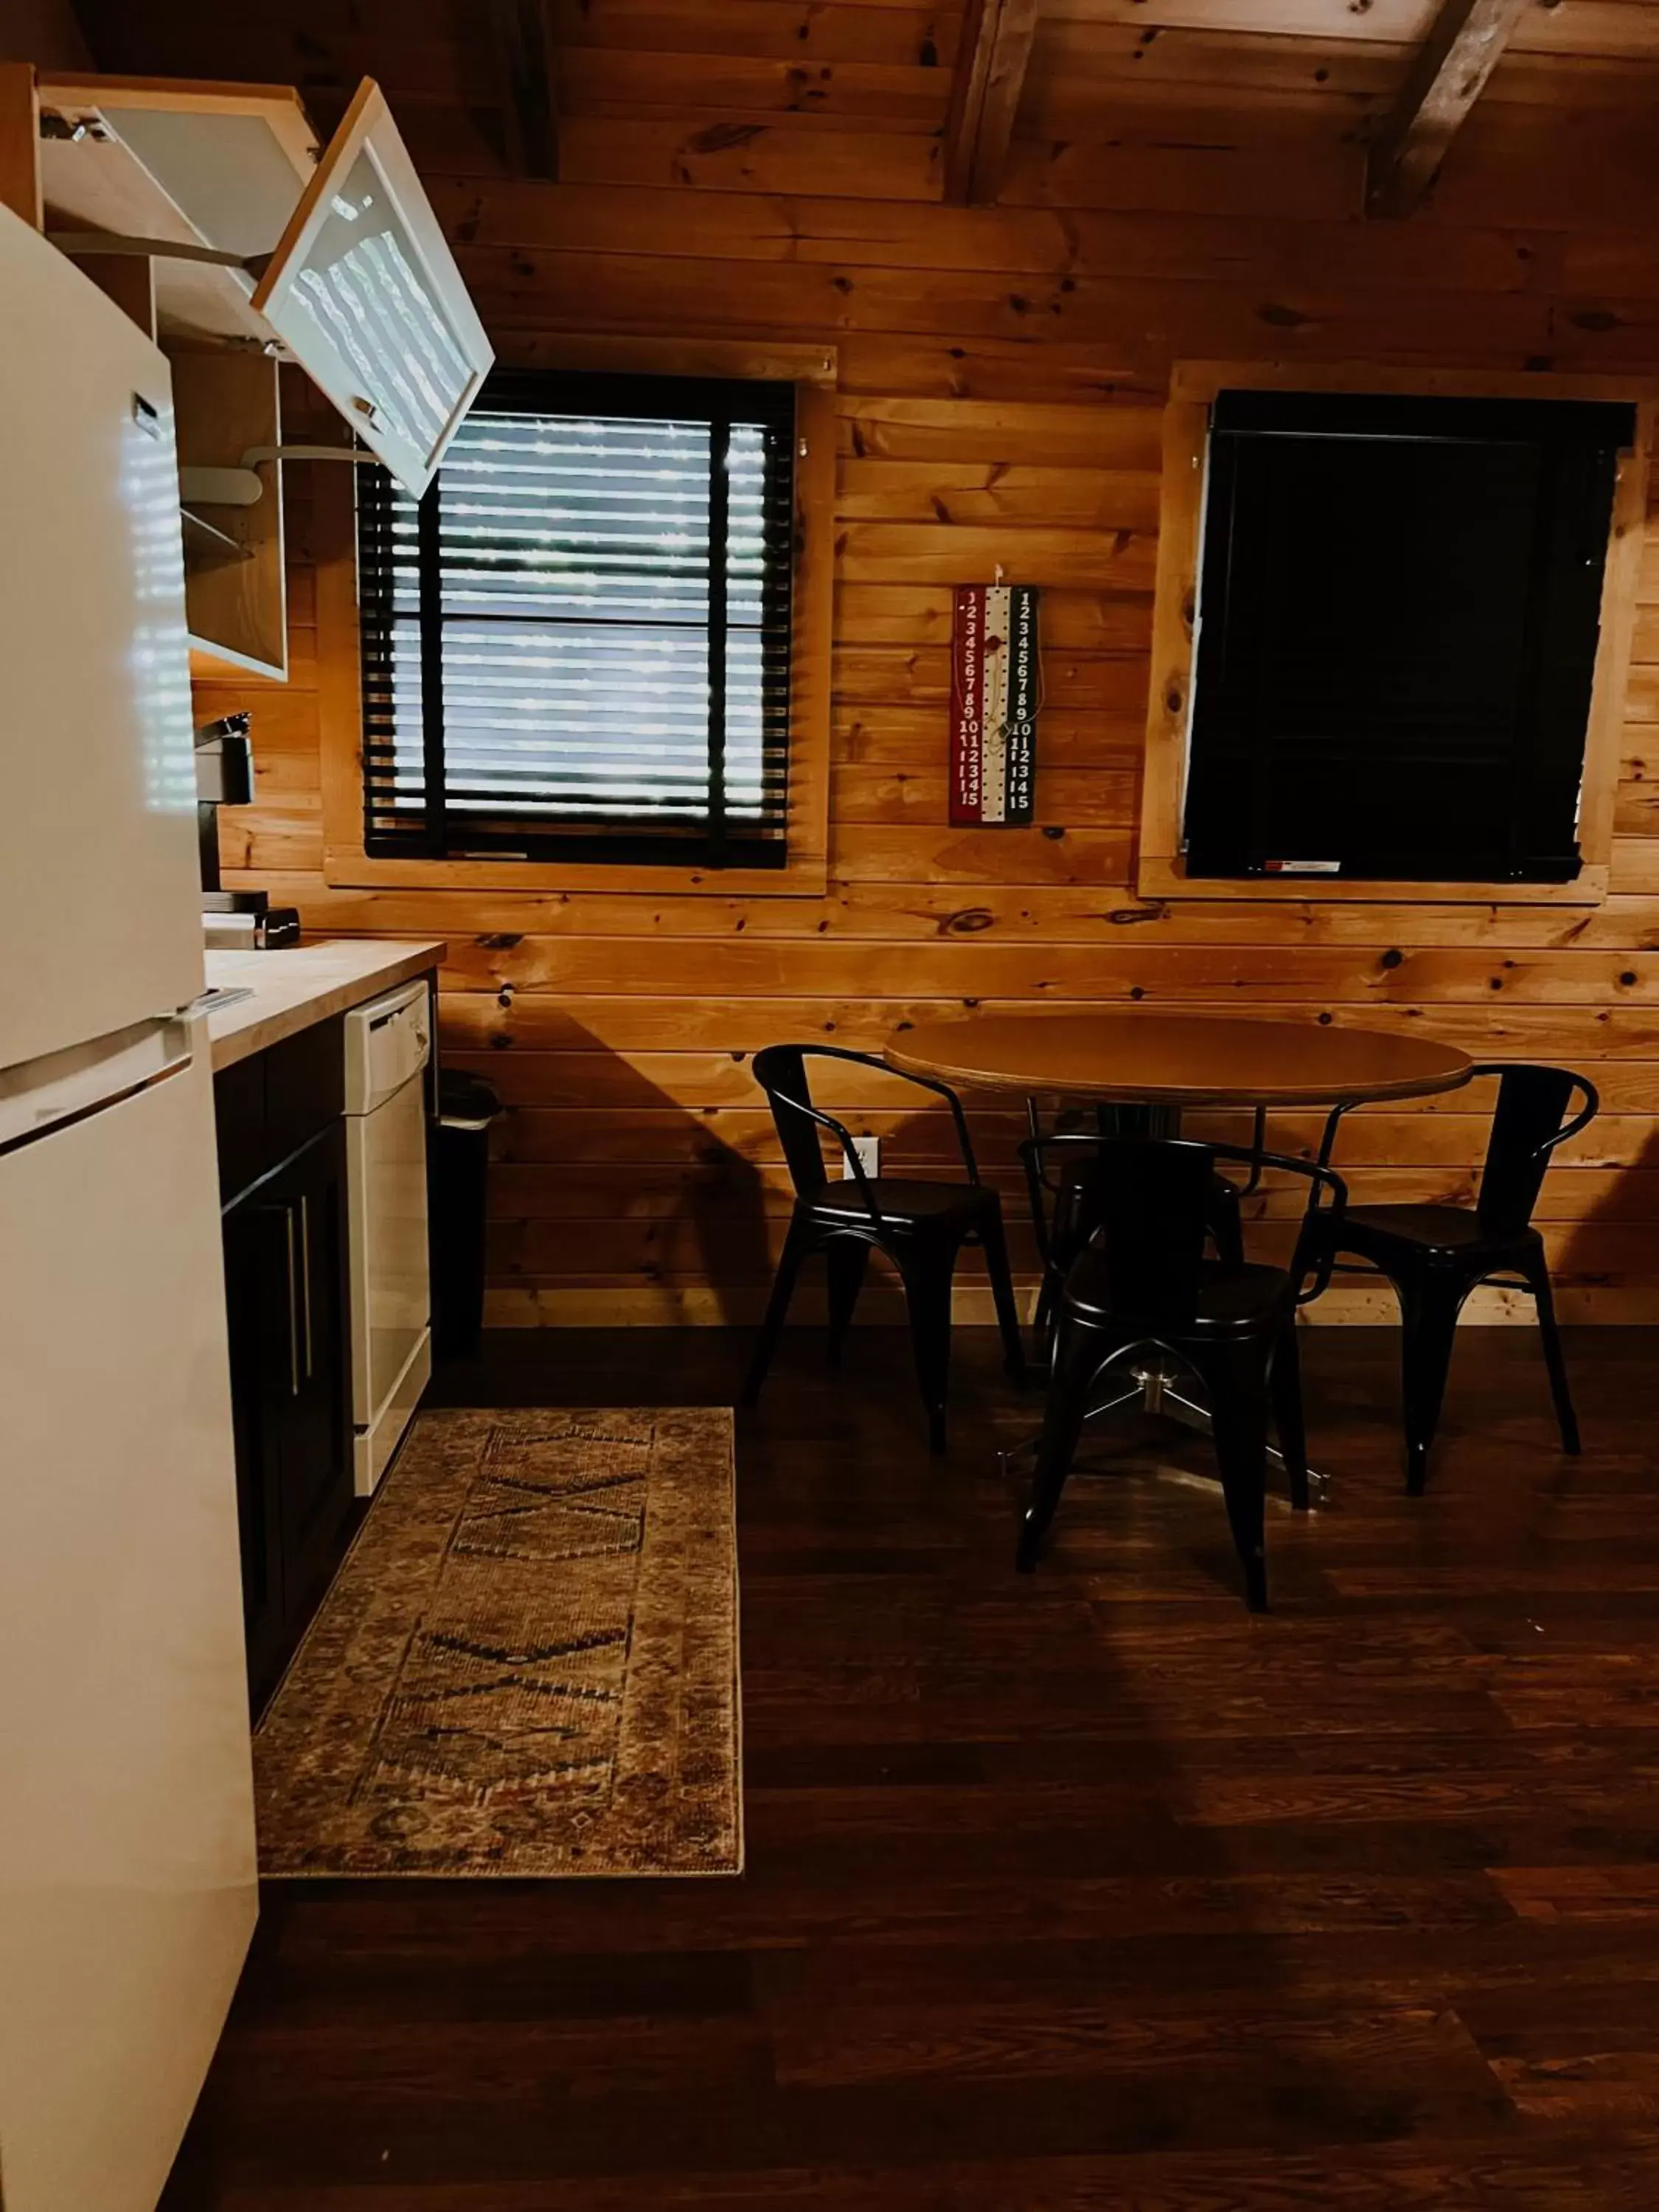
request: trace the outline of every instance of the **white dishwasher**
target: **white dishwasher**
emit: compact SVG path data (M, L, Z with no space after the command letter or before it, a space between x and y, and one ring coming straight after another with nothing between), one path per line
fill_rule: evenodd
M426 1153L426 1072L432 1051L428 986L421 980L354 1009L343 1018L356 1488L359 1496L371 1496L395 1450L431 1373L431 1352Z

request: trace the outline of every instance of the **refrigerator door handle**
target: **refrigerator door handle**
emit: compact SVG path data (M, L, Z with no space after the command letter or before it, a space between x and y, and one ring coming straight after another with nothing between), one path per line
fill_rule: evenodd
M304 1372L308 1381L313 1375L313 1352L308 1196L302 1193L300 1199L300 1277L302 1297L304 1345Z
M189 1067L199 1038L205 1042L205 1021L174 1016L159 1018L30 1061L0 1067L0 1152L33 1141L86 1118Z
M296 1270L295 1211L292 1206L283 1206L287 1279L287 1304L291 1396L297 1399L301 1394L298 1301Z

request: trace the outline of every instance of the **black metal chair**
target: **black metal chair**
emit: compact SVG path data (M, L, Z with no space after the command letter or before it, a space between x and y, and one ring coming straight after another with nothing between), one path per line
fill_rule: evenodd
M777 1346L799 1267L810 1255L823 1250L828 1265L831 1358L838 1363L872 1248L892 1259L904 1285L916 1368L934 1451L945 1449L952 1280L959 1252L965 1244L983 1249L1011 1377L1024 1384L1024 1364L999 1195L981 1182L961 1100L942 1082L896 1071L879 1057L833 1047L781 1045L757 1053L752 1071L769 1099L797 1196L754 1359L745 1385L744 1403L755 1401ZM952 1182L867 1176L848 1129L811 1103L805 1062L817 1058L873 1067L947 1101L953 1120L967 1181ZM826 1131L839 1142L850 1174L844 1181L828 1176L820 1133Z
M1394 1285L1401 1309L1403 1406L1408 1492L1419 1496L1425 1487L1430 1452L1441 1411L1457 1319L1468 1294L1481 1283L1498 1281L1529 1291L1534 1302L1563 1449L1575 1455L1581 1449L1541 1237L1530 1221L1551 1154L1589 1123L1599 1109L1599 1096L1589 1080L1565 1069L1523 1063L1477 1065L1472 1076L1498 1078L1498 1094L1474 1206L1393 1204L1355 1206L1322 1229L1333 1268L1342 1273L1382 1273ZM1328 1165L1341 1120L1353 1107L1339 1105L1328 1118L1319 1159ZM1370 1264L1367 1268L1348 1268L1335 1255L1351 1251ZM1583 1094L1583 1107L1570 1113L1576 1093Z
M1098 1137L1075 1132L1080 1141L1057 1149L1051 1168L1043 1164L1042 1148L1053 1136L1074 1133L1056 1129L1045 1136L1036 1100L1027 1101L1030 1137L1018 1148L1025 1171L1032 1227L1043 1266L1033 1324L1038 1344L1046 1344L1065 1275L1100 1224L1100 1206L1096 1188L1096 1156L1089 1146L1122 1137L1149 1137L1163 1133L1155 1127L1134 1126L1138 1119L1152 1120L1146 1109L1105 1105L1097 1109ZM1259 1187L1265 1137L1266 1109L1256 1108L1248 1179L1240 1186L1218 1173L1212 1179L1206 1224L1218 1258L1225 1265L1242 1265L1244 1259L1241 1202Z
M1016 1560L1023 1571L1034 1568L1061 1494L1096 1385L1106 1370L1138 1346L1153 1342L1195 1370L1208 1395L1216 1455L1235 1547L1243 1567L1246 1600L1252 1611L1266 1608L1265 1505L1269 1411L1279 1432L1293 1507L1307 1510L1308 1480L1295 1328L1296 1305L1323 1290L1329 1263L1313 1261L1313 1223L1346 1204L1342 1179L1325 1166L1237 1147L1180 1139L1042 1139L1042 1149L1082 1144L1095 1151L1102 1220L1095 1237L1068 1271L1059 1298L1049 1396ZM1310 1182L1309 1206L1291 1268L1206 1260L1205 1245L1217 1158L1276 1168Z

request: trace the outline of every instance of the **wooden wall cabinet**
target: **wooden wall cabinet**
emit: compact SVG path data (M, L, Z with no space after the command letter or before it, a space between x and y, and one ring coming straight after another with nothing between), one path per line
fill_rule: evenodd
M317 165L313 132L292 88L183 83L115 76L61 78L45 76L35 98L51 132L37 147L39 191L48 234L74 239L108 233L118 249L104 255L75 246L80 266L159 343L172 364L179 466L240 470L246 453L280 443L277 362L266 353L271 332L249 303L254 279L243 270L188 257L199 252L258 253L276 242ZM258 467L264 494L250 507L180 499L187 614L193 673L204 679L247 674L283 682L288 665L281 465L269 461ZM136 239L178 248L185 258L131 252Z
M342 1034L337 1022L311 1030L223 1073L216 1079L235 1455L250 1694L256 1712L267 1700L319 1602L348 1541L354 1510Z

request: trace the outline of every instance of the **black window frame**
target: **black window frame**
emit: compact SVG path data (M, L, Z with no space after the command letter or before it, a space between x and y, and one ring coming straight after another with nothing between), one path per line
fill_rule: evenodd
M358 586L364 732L362 813L364 854L371 859L580 864L596 866L783 870L788 866L788 771L794 686L793 641L796 553L797 386L783 381L594 371L497 369L487 380L477 404L481 412L709 422L709 686L708 807L701 828L599 819L536 827L533 817L489 826L468 815L453 822L447 807L441 629L441 585L443 464L416 508L423 788L419 809L386 803L397 731L391 690L394 620L390 538L395 488L379 465L358 471ZM732 426L760 424L768 434L763 531L768 551L762 583L763 760L771 763L761 829L732 824L726 805L726 649L732 626L724 619L729 578L726 459ZM577 618L543 617L551 625Z
M1619 460L1636 443L1636 410L1629 402L1557 398L1500 398L1227 388L1212 402L1201 524L1196 638L1181 825L1185 878L1195 884L1302 878L1312 885L1332 876L1293 864L1335 860L1347 883L1571 884L1584 866L1577 840ZM1261 620L1228 634L1233 576L1247 605L1255 590L1248 565L1263 529L1279 531L1255 486L1256 520L1239 536L1240 458L1249 447L1263 453L1275 439L1406 441L1417 450L1439 443L1522 446L1537 454L1541 490L1516 669L1521 694L1506 756L1492 772L1479 833L1449 856L1444 845L1401 846L1364 821L1341 849L1307 852L1273 816L1273 781L1310 742L1304 731L1279 735L1266 672L1276 646ZM1423 788L1420 808L1431 819L1437 793ZM1328 762L1337 763L1347 737L1331 739ZM1559 628L1546 636L1544 607Z

